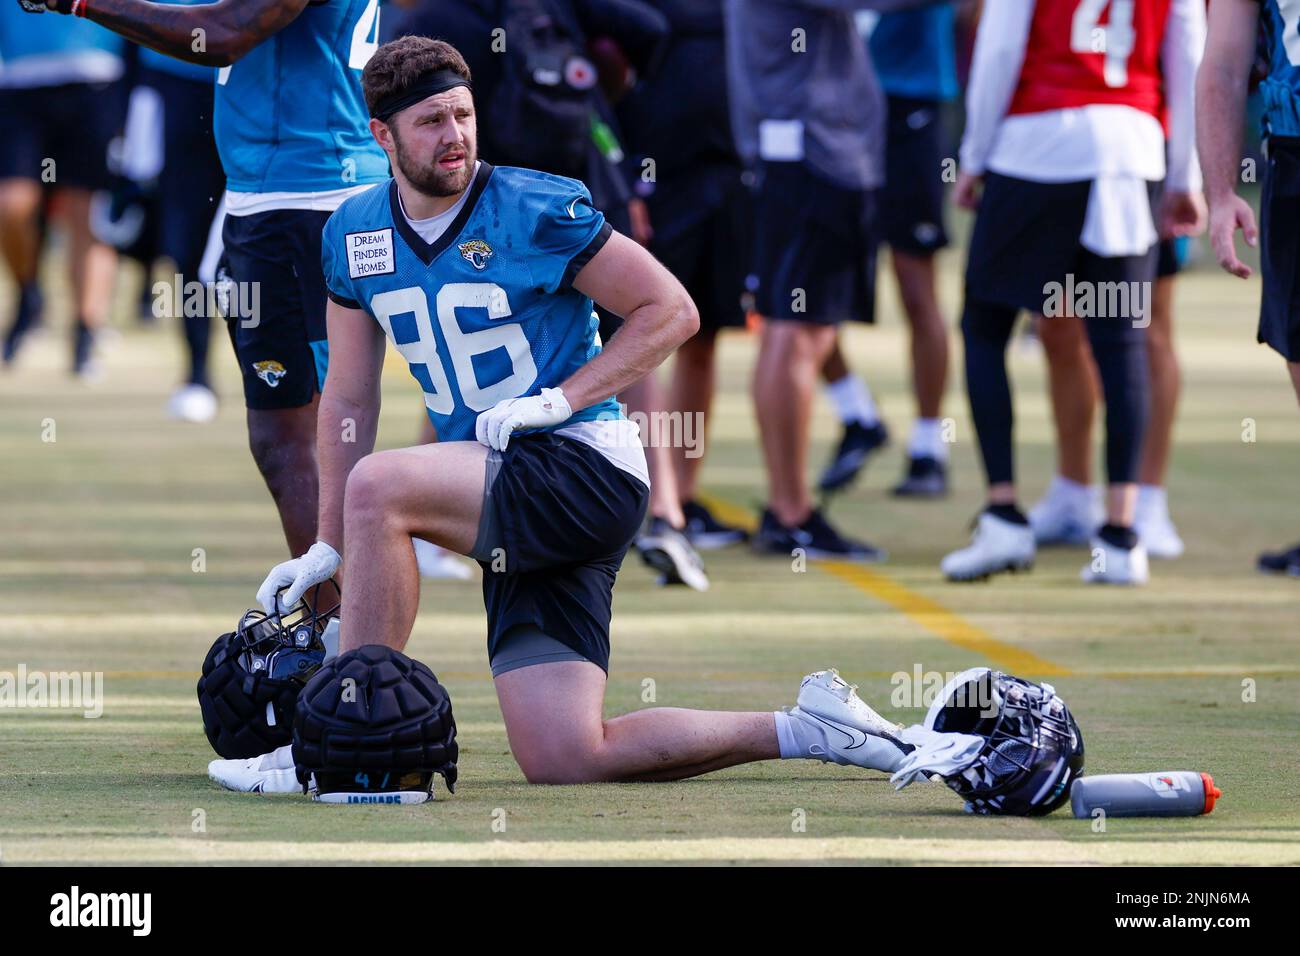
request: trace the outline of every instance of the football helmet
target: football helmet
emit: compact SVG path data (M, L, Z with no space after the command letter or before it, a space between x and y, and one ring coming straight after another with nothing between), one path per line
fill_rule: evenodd
M314 799L322 802L354 804L416 804L431 799L434 773L441 773L452 792L457 778L456 726L448 693L428 667L387 646L372 643L331 659L314 675L303 691L294 714L292 752L298 778Z
M266 753L291 742L293 711L300 691L328 655L324 636L329 623L338 613L338 604L322 607L320 584L284 614L267 615L260 609L247 610L234 631L218 638L206 655L197 689L205 732L217 755L227 759L250 758Z
M1038 816L1050 813L1067 799L1070 783L1084 772L1084 745L1081 732L1071 712L1050 684L1038 684L982 666L962 672L949 681L928 711L924 726L937 732L954 732L984 737L985 744L973 761L961 770L944 777L945 784L966 800L966 810L977 814Z

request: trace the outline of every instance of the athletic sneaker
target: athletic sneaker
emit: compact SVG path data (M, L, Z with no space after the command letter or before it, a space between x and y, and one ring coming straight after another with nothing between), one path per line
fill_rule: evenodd
M855 480L867 462L870 455L882 448L888 443L888 432L883 423L879 421L869 426L856 421L845 424L843 435L835 453L822 475L818 486L821 491L828 493L841 490Z
M938 498L948 495L947 469L944 463L932 457L909 457L908 472L904 479L891 490L895 497Z
M170 416L178 420L199 424L210 422L215 418L218 408L218 402L215 393L206 385L195 383L189 383L178 388L170 397L167 408Z
M1054 478L1047 492L1029 511L1028 519L1038 545L1068 545L1079 546L1087 544L1096 530L1104 521L1104 511L1098 489L1065 482L1059 476Z
M1087 583L1135 586L1146 584L1149 579L1149 566L1147 550L1139 539L1128 549L1097 535L1091 541L1092 557L1080 572L1081 580Z
M674 528L663 518L653 517L646 529L635 541L635 547L646 565L659 572L658 584L663 585L685 585L697 591L707 591L710 583L704 568L703 561L682 532Z
M902 739L903 728L879 715L856 694L856 685L849 685L833 669L809 674L802 680L795 707L786 712L790 719L803 725L794 735L807 756L842 765L850 765L890 772L895 771L914 747Z
M967 581L984 580L995 573L1026 571L1032 568L1036 549L1033 529L1026 523L1018 523L999 516L986 510L979 515L969 546L949 554L941 560L941 571L951 581Z
M698 550L713 550L744 542L749 539L749 532L740 527L726 524L719 520L701 503L695 500L690 500L682 504L682 510L686 521L684 531L689 542Z
M1291 548L1273 552L1265 552L1260 554L1257 561L1257 569L1266 573L1290 573L1300 576L1300 542Z
M75 327L73 335L73 357L72 370L73 374L83 379L90 380L98 377L100 370L98 363L95 358L95 332L86 325L78 323Z
M1169 514L1164 489L1145 486L1140 486L1138 493L1134 526L1150 558L1173 559L1180 557L1184 551L1184 544L1175 527Z
M765 509L758 530L753 539L752 546L758 552L788 556L801 549L807 557L817 559L868 562L882 562L886 556L884 551L868 543L846 538L831 526L819 509L813 509L806 520L797 527L782 526L770 509Z
M43 297L38 287L34 284L21 287L13 321L5 335L1 355L4 364L10 364L17 354L25 338L40 325L43 307Z
M255 758L230 760L218 759L209 762L208 769L210 779L227 790L268 794L277 793L302 793L302 787L298 780L292 755L292 745L287 744L267 754Z

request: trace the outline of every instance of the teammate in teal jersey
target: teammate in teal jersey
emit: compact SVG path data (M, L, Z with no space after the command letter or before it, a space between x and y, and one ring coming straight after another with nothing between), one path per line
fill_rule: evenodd
M1250 246L1259 245L1263 288L1257 338L1285 358L1296 395L1300 399L1300 237L1300 2L1296 0L1218 0L1210 6L1208 40L1197 82L1198 147L1210 209L1209 235L1218 261L1228 273L1247 279L1252 270L1238 259L1234 242L1239 229ZM1249 203L1235 192L1242 171L1242 142L1248 86L1261 29L1266 44L1267 74L1260 86L1264 106L1263 127L1267 150L1259 229ZM1258 556L1259 570L1300 577L1300 544Z
M277 505L291 553L300 553L315 540L318 485L315 456L316 407L326 362L324 314L326 291L320 268L320 237L325 221L345 198L387 177L387 159L366 128L368 119L360 88L360 72L378 43L379 0L226 0L200 5L163 4L134 0L18 0L30 12L51 11L85 17L147 47L188 62L220 67L215 86L215 134L227 181L223 286L230 292L227 324L243 378L252 454Z
M343 567L342 653L373 643L403 649L414 624L419 594L412 534L481 560L489 658L512 752L533 784L680 779L745 762L790 756L896 771L913 748L935 738L922 727L904 731L878 717L831 671L808 676L791 712L710 712L652 707L606 721L603 716L614 576L647 507L645 456L634 424L621 416L610 397L651 372L699 326L697 311L681 284L639 244L609 228L579 181L476 162L476 121L465 61L449 43L409 36L380 47L363 75L373 132L392 160L393 180L343 204L326 229L331 368L321 403L321 539L302 557L271 570L258 596L265 607L287 604ZM401 349L422 389L441 442L373 453L386 337ZM209 776L228 789L264 793L300 791L290 745L256 759L212 761ZM625 320L603 351L593 332L592 300Z

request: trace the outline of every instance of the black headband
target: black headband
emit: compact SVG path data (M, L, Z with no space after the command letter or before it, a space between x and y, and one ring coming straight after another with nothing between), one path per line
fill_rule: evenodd
M386 122L395 114L431 96L462 86L472 90L469 80L450 70L443 69L422 73L411 85L400 91L396 91L381 99L371 110L371 116Z

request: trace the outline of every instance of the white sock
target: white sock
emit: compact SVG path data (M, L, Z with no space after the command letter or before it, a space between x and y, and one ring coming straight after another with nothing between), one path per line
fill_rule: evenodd
M828 750L824 730L819 724L801 719L798 715L785 711L779 711L774 713L781 759L813 759L826 762ZM812 751L815 744L818 754Z
M913 425L908 450L909 456L913 458L929 457L944 463L948 460L948 451L946 443L942 439L941 420L936 418L917 418Z
M1091 486L1077 482L1058 474L1054 476L1048 490L1048 497L1061 497L1072 500L1076 504L1085 505L1091 500L1092 494Z
M838 380L827 384L826 389L827 395L833 404L842 423L858 422L869 427L879 422L878 411L869 388L861 376L851 373Z
M292 744L286 744L262 756L258 768L262 770L275 770L292 769L295 765L292 753Z

